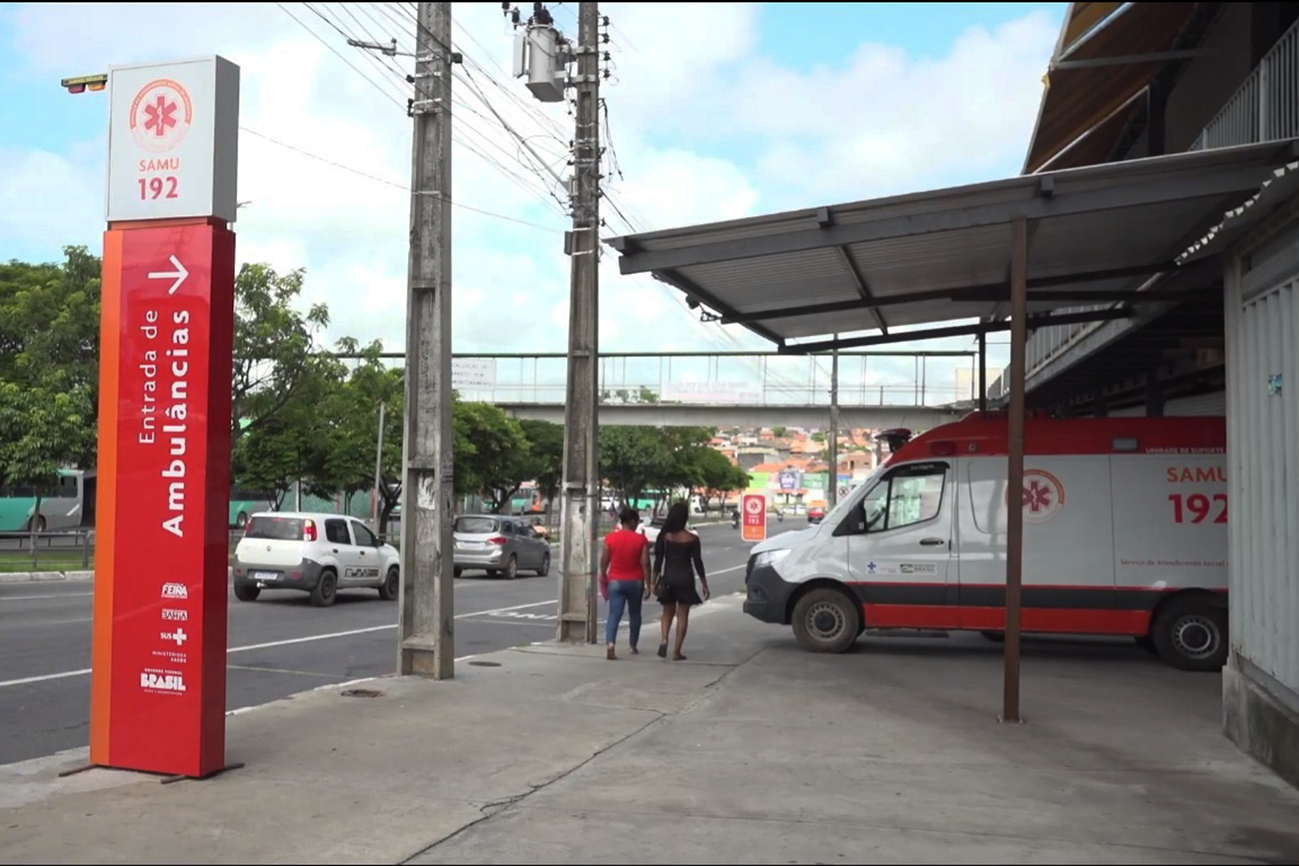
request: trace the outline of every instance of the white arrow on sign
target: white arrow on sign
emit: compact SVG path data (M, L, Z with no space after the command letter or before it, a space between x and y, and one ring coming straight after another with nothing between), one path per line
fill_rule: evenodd
M168 290L168 295L174 295L175 293L183 283L190 273L187 270L175 255L170 255L169 260L175 271L153 272L148 273L148 279L174 279L174 282Z

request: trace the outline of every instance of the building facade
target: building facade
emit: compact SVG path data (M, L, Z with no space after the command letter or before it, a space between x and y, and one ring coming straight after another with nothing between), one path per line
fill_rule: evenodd
M1227 415L1230 487L1230 657L1223 674L1223 722L1227 736L1290 782L1299 787L1299 296L1299 148L1292 162L1246 205L1207 226L1196 255L1213 254L1221 265L1198 299L1160 305L1133 319L1042 328L1031 336L1027 349L1028 405L1066 415ZM1024 174L1190 151L1299 138L1299 3L1072 3L1046 78L1047 83ZM988 389L993 400L1004 397L1004 375ZM1148 277L1148 287L1172 276Z

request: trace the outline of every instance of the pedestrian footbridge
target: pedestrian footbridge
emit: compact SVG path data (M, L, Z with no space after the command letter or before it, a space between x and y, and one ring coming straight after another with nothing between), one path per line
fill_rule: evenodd
M600 425L829 428L833 407L840 427L848 429L928 428L957 419L974 405L978 378L972 351L904 352L843 352L838 355L790 356L772 352L734 352L617 353L600 355ZM453 360L453 384L462 399L491 402L518 418L563 423L567 395L565 383L566 355L558 354L456 355Z

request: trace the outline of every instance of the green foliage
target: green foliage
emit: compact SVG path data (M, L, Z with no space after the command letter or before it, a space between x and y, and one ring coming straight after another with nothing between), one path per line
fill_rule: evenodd
M305 273L300 269L281 274L265 264L245 264L237 275L233 374L232 473L238 486L274 490L281 501L296 481L309 493L325 497L359 495L373 488L378 440L382 527L401 500L404 390L403 373L385 362L378 342L363 346L350 337L338 341L338 354L360 356L354 362L320 350L319 335L330 325L330 311L322 303L301 307ZM59 467L93 467L96 457L101 262L84 248L68 247L63 264L0 264L0 480L21 485L53 482ZM455 490L458 495L481 493L500 511L526 481L533 480L547 502L558 496L562 485L564 438L562 425L513 419L491 404L462 402L453 394ZM647 490L723 490L737 485L733 467L707 445L714 432L707 428L616 428L601 430L600 470L626 498L638 498ZM645 388L602 393L602 401L634 403L658 403L660 395ZM383 430L379 437L379 406L383 407Z
M696 492L703 491L711 497L747 487L748 475L734 466L710 444L715 432L711 427L669 427L665 428L621 426L601 428L600 433L600 470L602 476L624 501L637 501L647 490Z
M748 472L733 464L724 455L709 447L701 453L697 459L697 466L699 474L699 486L705 499L704 504L705 510L713 498L723 498L729 493L746 490L750 482L750 477Z
M522 431L529 444L529 454L524 475L535 482L544 501L549 503L559 496L563 478L564 430L563 425L537 420L520 420Z
M281 275L266 264L244 264L235 280L236 316L234 342L232 436L236 440L271 422L296 399L304 399L313 384L313 377L337 373L323 368L331 359L321 357L316 341L318 333L329 325L329 311L325 304L314 304L304 314L294 307L302 292L305 273L301 268Z
M478 402L456 404L454 415L464 434L465 448L455 455L455 487L458 495L480 491L490 499L492 512L499 512L509 503L524 481L529 480L530 462L530 445L519 422L493 404Z
M54 482L61 467L93 465L96 453L100 290L100 261L83 247L66 247L64 263L32 265L13 261L0 266L0 479L9 483L41 485Z
M599 429L599 462L600 474L624 501L638 501L645 490L655 488L671 468L669 454L657 429L644 426L612 426Z

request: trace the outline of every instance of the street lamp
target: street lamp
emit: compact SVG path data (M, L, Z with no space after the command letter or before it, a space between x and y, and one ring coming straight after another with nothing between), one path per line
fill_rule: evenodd
M61 80L61 84L69 93L78 94L88 91L97 92L105 89L108 81L108 74L96 74L92 75L65 78Z

